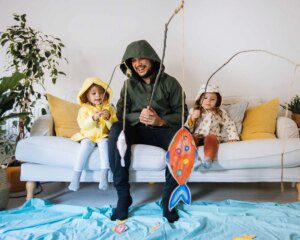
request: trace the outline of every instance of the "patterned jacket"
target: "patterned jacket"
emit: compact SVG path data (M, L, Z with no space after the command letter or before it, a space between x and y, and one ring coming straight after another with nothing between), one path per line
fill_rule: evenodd
M221 116L212 111L208 110L206 112L202 113L201 117L195 122L192 121L191 117L192 111L193 113L193 108L190 110L188 118L185 124L186 127L192 132L194 136L200 137L204 137L208 135L209 134L214 134L220 142L224 141L223 137L221 133L223 129L225 130L228 136L228 140L239 140L239 138L235 124L230 118L225 110L224 110L220 108L221 112Z

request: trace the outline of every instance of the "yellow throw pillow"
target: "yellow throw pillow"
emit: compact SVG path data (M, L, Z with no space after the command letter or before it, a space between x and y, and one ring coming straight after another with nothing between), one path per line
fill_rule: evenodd
M78 104L72 103L59 98L49 94L47 94L48 102L50 110L51 113L54 120L54 124L56 135L57 136L68 137L68 138L80 131L79 127L77 123L77 119L78 111L80 107Z
M276 122L278 112L279 104L279 100L280 99L276 98L271 100L256 107L250 108L246 111L243 123L243 127L241 137L242 140L260 139L271 138L276 138L275 134Z

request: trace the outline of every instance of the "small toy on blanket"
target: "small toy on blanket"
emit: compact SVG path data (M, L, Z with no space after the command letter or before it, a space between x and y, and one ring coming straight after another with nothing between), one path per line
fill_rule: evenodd
M126 220L120 221L121 220L117 220L117 225L112 228L113 231L119 234L120 234L126 231L128 228L125 224Z
M251 240L257 237L255 236L257 235L251 235L251 236L247 234L244 235L240 237L234 237L233 240Z
M150 232L153 232L159 228L161 224L159 221L158 223L150 228Z

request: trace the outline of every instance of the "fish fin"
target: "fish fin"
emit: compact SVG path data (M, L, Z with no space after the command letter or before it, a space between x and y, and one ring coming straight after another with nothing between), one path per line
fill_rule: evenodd
M165 157L167 163L169 163L170 158L170 154L169 151L167 151Z
M181 199L184 203L189 204L191 204L191 194L189 189L187 185L186 184L178 186L176 189L175 188L171 195L169 202L169 211L171 211L179 202Z

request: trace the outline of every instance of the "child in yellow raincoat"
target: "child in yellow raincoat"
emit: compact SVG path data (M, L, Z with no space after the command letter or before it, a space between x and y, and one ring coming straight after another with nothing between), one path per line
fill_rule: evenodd
M87 78L84 82L82 87L77 97L78 101L81 106L78 113L77 121L81 130L70 138L73 140L80 142L80 148L76 162L73 171L73 176L69 188L70 190L75 191L79 190L80 177L85 165L94 149L96 145L98 146L100 162L100 178L99 189L107 189L108 185L107 179L109 166L107 138L112 124L118 120L113 106L111 106L110 101L112 94L112 90L108 87L106 94L105 91L107 84L98 78Z

